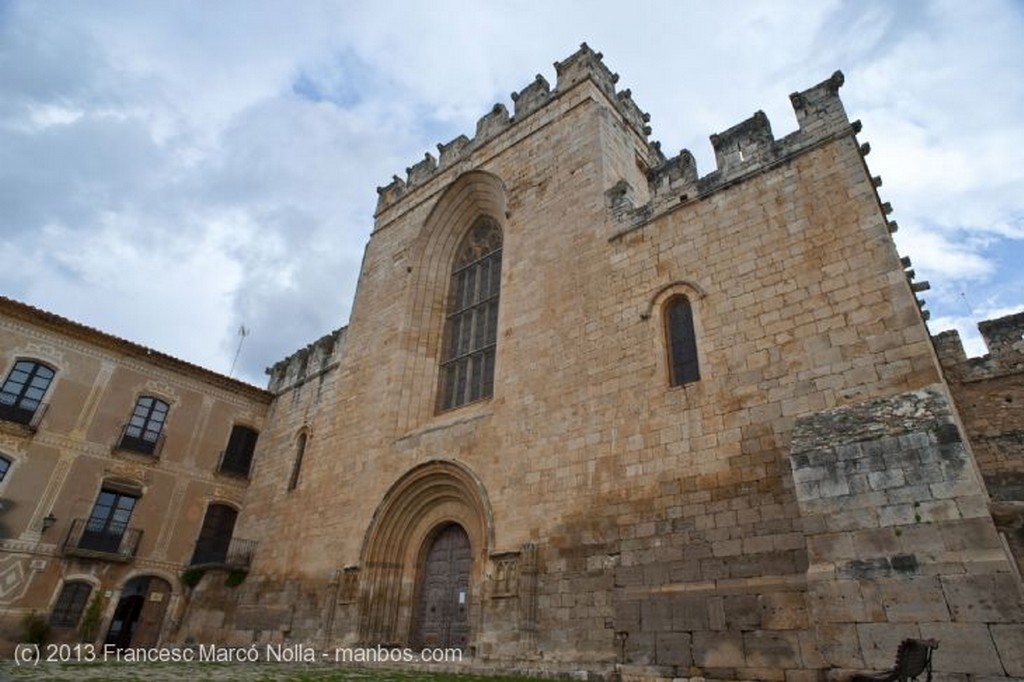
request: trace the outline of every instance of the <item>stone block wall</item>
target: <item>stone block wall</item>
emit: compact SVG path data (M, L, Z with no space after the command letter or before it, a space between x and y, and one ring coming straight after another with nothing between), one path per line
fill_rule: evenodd
M1004 541L1015 558L1018 572L1024 571L1024 406L1024 313L1018 313L980 323L979 327L989 351L986 355L975 358L967 358L957 331L942 332L933 339L945 376L991 500L991 512Z
M791 97L801 130L777 141L762 114L715 136L719 167L701 178L687 153L667 160L647 137L644 118L595 53L585 48L559 65L556 90L540 78L517 95L515 117L500 105L480 120L474 139L457 138L381 190L375 228L366 252L345 345L319 394L309 393L292 358L274 371L282 387L240 525L263 537L253 574L238 593L232 637L283 636L332 644L409 643L422 555L432 528L456 521L467 531L473 555L468 599L471 653L490 663L534 662L539 669L633 670L645 676L704 675L718 679L811 680L830 668L886 667L901 633L929 633L966 642L985 641L1002 674L1012 671L1011 643L1019 636L1015 604L993 606L1012 573L986 509L986 498L942 388L938 365L860 145L837 97L841 74ZM493 397L451 410L438 410L436 397L454 249L477 216L499 223L504 245ZM664 309L675 295L691 302L701 381L672 387L668 374ZM308 422L311 436L302 483L291 493L281 491L296 428Z
M980 358L967 358L956 330L935 336L935 345L952 393L991 496L997 502L1018 502L1024 504L1024 339L1024 312L984 322L978 326L990 352Z
M1019 674L1020 656L1014 642L1024 631L1020 618L1022 605L1019 580L990 515L986 492L957 426L945 387L936 386L821 412L796 421L789 455L808 548L807 601L819 654L825 667L882 669L889 666L898 643L906 637L937 638L941 643L933 661L937 672L999 676Z
M282 558L282 547L274 539L301 532L300 528L314 522L317 505L308 494L308 460L320 445L320 427L325 417L323 406L332 403L339 388L337 369L345 351L345 327L324 336L267 369L269 387L275 396L256 446L247 498L234 528L234 537L258 539L252 575L236 589L223 588L224 572L211 572L189 595L184 627L174 635L174 642L224 642L241 645L256 641L278 641L293 630L314 641L326 618L319 603L331 590L332 573L326 572L313 578L296 576L268 578L261 564ZM297 561L301 547L287 546L285 560ZM251 509L276 509L278 513L254 514ZM300 435L305 445L299 462Z

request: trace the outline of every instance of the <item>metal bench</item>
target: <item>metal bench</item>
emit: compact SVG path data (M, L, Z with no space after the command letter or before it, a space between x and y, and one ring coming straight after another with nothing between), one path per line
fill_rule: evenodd
M906 682L910 680L916 680L922 673L927 672L926 682L931 682L932 676L931 660L932 652L938 645L938 641L934 639L905 639L900 644L897 651L895 666L892 670L879 673L857 673L850 678L850 682Z

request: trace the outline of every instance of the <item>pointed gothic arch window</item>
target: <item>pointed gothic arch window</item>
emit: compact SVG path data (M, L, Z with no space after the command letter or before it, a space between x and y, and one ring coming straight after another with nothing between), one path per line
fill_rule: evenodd
M500 289L502 250L502 232L497 223L489 217L480 217L463 239L457 251L452 270L440 378L439 409L443 411L492 396L497 334L498 308Z
M692 309L689 299L684 295L673 296L665 305L664 314L668 353L670 385L677 386L698 381L700 377Z

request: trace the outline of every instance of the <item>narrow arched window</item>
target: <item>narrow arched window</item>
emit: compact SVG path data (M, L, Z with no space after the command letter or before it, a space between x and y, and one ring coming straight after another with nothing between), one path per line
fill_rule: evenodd
M452 270L440 380L439 409L446 410L492 396L497 334L498 308L500 289L502 249L502 231L493 219L483 217L478 220L463 239L456 254Z
M297 439L296 448L296 453L290 477L288 484L287 491L291 491L296 488L299 480L305 448L306 448L307 436L305 433L301 433Z
M696 342L691 304L685 296L675 296L665 306L665 320L670 378L670 385L676 386L697 381L700 379Z
M0 418L24 425L32 425L37 413L41 415L42 399L55 374L53 369L34 360L19 360L14 364L0 389Z

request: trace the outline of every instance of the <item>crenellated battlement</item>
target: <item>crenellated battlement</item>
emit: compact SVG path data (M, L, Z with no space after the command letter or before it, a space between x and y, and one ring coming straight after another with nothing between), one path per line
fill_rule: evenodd
M378 188L377 214L396 204L414 189L426 183L437 173L453 165L546 105L556 98L584 81L589 80L604 94L629 126L645 140L652 130L647 124L649 116L636 105L629 90L616 91L615 85L620 77L608 69L603 60L603 55L583 43L578 51L563 61L554 64L557 76L556 86L554 90L543 76L538 74L532 82L510 96L514 112L511 116L505 104L497 102L489 112L478 120L473 139L461 135L449 142L437 144L439 160L430 153L426 153L423 160L407 168L405 180L396 174L389 184ZM656 150L652 149L658 158L663 158Z
M717 168L703 177L699 175L692 153L685 149L648 173L650 200L648 205L636 208L631 212L620 212L622 222L639 224L672 205L706 195L835 136L858 131L859 125L850 123L838 94L844 80L843 74L837 70L830 78L804 91L791 94L790 98L799 126L797 131L779 140L774 137L769 120L764 111L758 111L751 117L721 132L710 136Z
M466 158L473 152L582 82L589 80L605 95L625 122L647 145L648 157L654 167L648 172L650 202L638 207L630 203L635 189L614 188L609 195L614 213L622 223L638 224L672 205L708 194L834 136L857 131L858 124L849 122L838 92L844 81L844 75L838 70L829 78L805 90L791 94L790 99L799 127L797 131L781 139L776 140L764 111L757 111L752 117L710 137L717 168L703 177L698 173L692 152L685 149L672 158L666 158L657 141L648 141L650 117L634 102L630 89L615 90L619 77L605 65L602 55L583 43L577 52L554 65L557 76L555 88L541 75L517 92L512 92L513 114L504 103L497 103L477 121L474 138L459 136L449 142L437 144L438 158L428 152L421 161L407 168L405 179L396 175L388 185L378 188L377 214L391 207L416 188L426 183L438 173ZM869 146L863 145L862 154L869 153Z
M294 387L320 376L339 363L344 350L347 327L343 327L328 334L281 360L265 370L269 377L268 390L276 394L280 394Z
M971 381L1024 372L1024 311L992 320L982 321L977 325L989 352L983 356L970 358L966 356L959 334L956 330L947 331L933 336L933 343L943 369L961 381Z
M542 75L538 74L533 82L518 92L512 93L511 97L515 106L515 117L520 120L542 107L551 99L551 91L549 83Z

